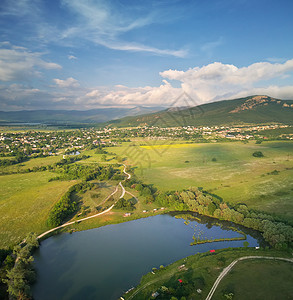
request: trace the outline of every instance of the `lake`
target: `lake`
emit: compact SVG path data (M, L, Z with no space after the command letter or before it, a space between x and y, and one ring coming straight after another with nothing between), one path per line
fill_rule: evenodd
M41 243L40 247L34 254L37 273L37 281L33 288L33 295L35 300L60 299L80 300L93 299L110 300L119 298L125 291L139 283L141 276L151 271L152 267L164 266L183 258L201 252L205 252L211 249L218 249L230 247L242 247L244 240L240 241L213 242L194 246L190 246L194 232L199 233L205 238L229 238L242 236L239 233L213 224L210 218L203 218L200 222L192 221L187 225L183 219L179 219L169 214L165 214L127 222L74 233L73 234L65 233L51 237ZM258 246L259 241L242 228L240 229L246 233L249 246Z

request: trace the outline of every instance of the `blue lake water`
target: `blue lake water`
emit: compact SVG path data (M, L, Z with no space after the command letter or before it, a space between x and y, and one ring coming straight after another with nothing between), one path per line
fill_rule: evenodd
M51 237L43 242L34 255L38 279L33 288L33 295L36 300L68 299L73 300L88 299L115 300L131 287L138 284L142 275L150 271L152 267L158 267L162 265L167 265L180 259L201 252L205 252L211 249L220 249L230 247L242 247L244 241L232 241L208 243L194 246L190 246L194 232L199 233L205 238L229 238L241 236L237 232L214 225L209 221L200 223L192 220L187 226L183 220L170 215L159 215L156 216L79 232L71 234L65 233ZM259 243L257 239L247 234L247 240L250 246L257 246Z

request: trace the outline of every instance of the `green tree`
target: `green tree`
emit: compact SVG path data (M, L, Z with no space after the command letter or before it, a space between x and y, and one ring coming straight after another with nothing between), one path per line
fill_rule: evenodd
M260 151L255 151L252 155L255 157L261 158L259 157L264 157L264 154Z

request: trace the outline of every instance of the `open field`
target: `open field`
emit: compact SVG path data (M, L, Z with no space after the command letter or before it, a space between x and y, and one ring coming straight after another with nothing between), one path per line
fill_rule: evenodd
M293 198L293 141L264 142L258 145L251 141L247 145L240 142L197 144L177 144L173 142L170 146L164 145L130 147L126 145L119 147L114 147L110 150L127 158L126 163L136 167L135 172L140 179L147 183L151 183L162 190L168 190L183 189L192 186L202 187L206 190L219 196L231 203L243 202L253 208L279 214L293 221L293 202L289 200ZM265 157L259 158L251 156L256 151L262 151ZM275 174L268 174L275 170L280 171Z
M48 182L49 179L55 176L55 174L48 172L40 172L36 173L16 174L11 175L1 176L1 181L0 194L1 192L0 207L1 214L0 223L1 230L0 235L0 248L6 248L21 241L29 232L33 232L40 233L49 229L46 223L49 212L53 206L60 198L76 181L58 181Z
M15 165L11 165L6 167L1 167L1 172L5 173L6 172L17 172L21 170L30 168L31 169L34 167L38 167L51 165L55 163L60 161L62 159L62 155L59 155L55 156L41 157L33 158L25 162L20 163Z
M149 273L142 277L140 284L131 292L122 296L126 299L132 300L143 299L149 299L152 293L156 291L160 294L157 298L158 300L169 299L174 296L178 299L184 296L188 299L205 299L216 279L224 268L236 259L240 257L254 255L263 256L290 257L290 255L285 253L272 250L267 251L261 250L256 250L253 248L232 248L218 250L213 254L207 253L197 254L180 260L160 270L155 271L155 274ZM238 280L239 285L237 290L253 281L249 277L256 279L259 275L253 276L252 272L257 269L259 273L269 271L271 274L262 274L263 280L267 280L265 289L257 282L254 283L255 293L261 293L262 297L252 297L234 298L238 299L291 299L282 296L288 294L279 288L279 298L270 298L271 291L269 286L279 286L275 281L280 282L282 288L287 289L288 292L292 291L291 281L293 264L280 262L260 260L255 260L251 261L245 261L238 263L240 267L247 262L247 266L251 266L253 269L245 268L245 276L240 274L234 281ZM227 299L222 297L221 286L216 289L216 295L211 299ZM235 273L233 268L230 273L223 279L223 283L234 282L227 279L233 277ZM276 267L276 274L271 270ZM178 279L182 279L182 283L178 283ZM236 263L235 269L236 271L238 266ZM284 271L284 276L280 274ZM280 280L275 277L280 276ZM196 291L200 289L200 294ZM218 290L221 293L217 294ZM153 266L158 268L160 266ZM284 282L281 282L283 278Z
M238 262L228 274L221 282L217 288L215 293L212 299L222 299L223 294L227 294L231 292L234 294L234 298L238 300L255 299L265 299L269 300L278 299L293 299L293 263L280 261L263 260L259 259L257 260L250 260Z
M95 181L90 181L95 184L95 188L89 191L87 191L82 195L82 199L83 205L87 207L92 211L96 213L97 213L96 208L97 206L101 205L104 200L114 191L117 184L117 182L111 181L101 181L93 180Z

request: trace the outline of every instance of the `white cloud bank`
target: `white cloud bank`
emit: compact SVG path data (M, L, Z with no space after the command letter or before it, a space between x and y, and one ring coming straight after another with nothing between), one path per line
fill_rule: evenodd
M149 86L132 88L121 85L117 85L113 87L94 87L90 88L84 87L75 79L71 77L64 79L53 79L55 86L49 86L45 92L40 90L29 87L21 86L16 89L13 85L3 88L1 92L0 99L3 109L8 110L9 105L13 103L12 109L23 106L22 107L34 109L42 103L48 108L79 109L88 109L109 106L126 106L131 107L139 105L146 106L172 106L179 97L183 101L179 101L175 104L179 106L188 104L185 101L186 97L180 97L184 92L193 100L188 103L194 105L220 100L241 97L258 94L263 94L282 99L293 99L293 85L288 85L288 80L292 76L293 66L293 58L283 63L278 63L260 62L244 67L239 68L233 65L216 62L205 66L192 68L186 71L178 70L167 70L160 73L162 77L162 84L156 87ZM180 87L174 87L172 84L174 80L180 83ZM42 62L46 67L50 67L47 62ZM9 76L2 73L6 81ZM279 85L273 84L274 80L278 81ZM14 50L17 51L26 51L24 50ZM281 86L282 81L285 83Z
M218 100L227 99L256 94L267 94L278 98L293 99L293 86L281 86L265 85L265 81L270 79L287 77L293 69L293 59L282 64L278 63L273 64L266 62L255 63L247 67L239 68L233 65L224 64L217 62L201 67L196 67L186 71L176 70L167 70L160 73L163 79L163 83L157 87L148 87L130 88L122 86L117 86L109 92L102 89L94 89L89 92L82 98L84 103L108 105L148 105L146 106L158 105L169 106L181 95L185 92L194 100L194 104L199 104ZM171 80L180 81L181 88L176 88L166 79ZM264 82L264 87L254 87L259 83ZM178 106L186 104L178 102Z

